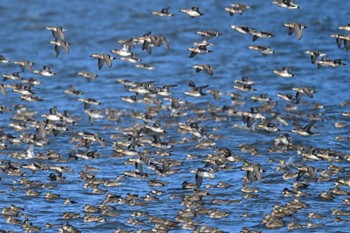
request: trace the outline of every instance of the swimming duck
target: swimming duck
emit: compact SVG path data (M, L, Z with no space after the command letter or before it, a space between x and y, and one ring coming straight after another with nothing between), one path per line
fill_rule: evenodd
M331 201L335 199L333 195L325 191L322 191L321 194L319 194L320 199L326 201Z
M302 228L304 228L304 226L298 223L294 222L290 222L289 224L288 222L287 229L291 231L294 230Z
M21 226L23 230L23 231L28 232L39 232L41 231L41 227L34 226L28 219L25 219Z
M47 192L45 195L45 199L48 200L54 200L60 198L60 194L55 194L51 192Z

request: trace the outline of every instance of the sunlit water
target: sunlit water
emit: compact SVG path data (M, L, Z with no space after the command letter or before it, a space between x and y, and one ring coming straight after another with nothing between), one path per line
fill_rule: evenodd
M339 106L342 102L349 101L349 90L348 66L318 69L316 64L311 64L309 55L305 54L305 50L319 50L327 54L330 59L348 59L348 53L338 47L330 34L339 33L338 26L348 24L349 3L345 1L337 4L333 1L300 1L301 10L289 10L278 7L269 1L253 0L245 1L251 8L242 15L231 16L223 9L233 3L229 1L119 1L73 1L59 3L48 1L1 1L0 6L2 21L0 32L0 53L11 60L27 60L35 62L35 70L49 64L56 73L54 77L42 77L26 71L20 75L26 78L36 77L42 83L32 89L44 102L30 102L22 101L19 94L8 91L7 96L0 96L0 104L11 108L13 113L3 113L0 118L2 132L19 137L22 132L15 131L9 125L15 112L14 104L25 104L29 110L36 110L35 120L42 121L41 114L47 113L55 105L60 113L66 110L81 118L76 125L69 125L70 132L62 132L56 137L49 135L50 143L43 148L35 147L35 153L44 153L49 149L60 154L66 161L71 150L76 150L75 145L71 140L74 133L87 131L98 134L106 140L107 148L103 148L97 143L92 144L90 150L97 150L103 156L92 160L71 160L59 163L39 159L19 160L8 157L9 152L27 150L28 144L14 145L7 143L8 148L0 152L2 164L11 161L21 164L39 163L69 167L70 171L63 173L65 182L50 182L47 176L53 171L45 170L34 172L24 168L20 168L30 180L55 185L52 189L38 187L34 189L42 193L37 197L28 197L24 186L15 182L22 178L1 173L1 208L15 204L24 209L18 217L23 221L26 217L36 226L40 226L43 232L57 232L59 226L45 228L46 223L63 225L68 222L83 232L112 232L117 228L134 231L138 229L149 230L156 224L149 222L149 216L156 216L174 221L179 211L187 209L180 204L184 196L194 191L181 189L182 181L195 182L194 174L189 171L205 166L203 159L209 154L214 154L215 147L226 147L243 159L261 165L266 170L261 181L254 181L250 186L259 188L259 198L244 198L241 191L242 179L246 172L241 170L242 163L228 163L233 169L217 171L214 179L205 179L201 189L206 189L211 194L202 198L203 208L217 209L230 212L227 217L214 219L206 215L197 215L193 219L199 227L204 225L228 232L238 232L245 228L267 231L262 222L264 215L270 213L274 205L284 205L295 197L283 197L282 191L286 186L291 190L294 179L286 181L282 178L283 172L275 172L279 161L293 158L294 162L317 167L318 174L330 164L325 161L305 161L293 150L276 153L268 152L279 133L238 129L234 125L245 126L240 117L227 116L227 120L216 122L207 111L202 119L194 110L233 105L228 92L240 93L245 104L234 106L237 111L246 111L263 104L249 99L253 95L268 94L277 105L274 109L287 119L289 126L279 125L281 132L290 134L295 145L335 150L343 155L349 152L349 141L335 141L336 136L349 137L349 127L337 129L333 124L338 121L349 122L342 114L350 109L346 106ZM135 113L145 113L152 104L131 104L123 102L119 97L133 95L116 80L125 79L137 82L154 81L154 85L175 84L172 96L190 103L187 116L172 118L168 109L160 110L156 118L165 129L164 141L179 141L186 137L189 141L176 143L172 148L163 150L171 152L170 158L184 163L172 169L181 169L178 173L164 177L144 168L151 175L145 179L125 177L123 172L135 170L134 165L124 165L128 157L112 158L113 142L128 140L123 133L123 128L145 123L131 116ZM334 222L333 209L350 210L342 202L345 196L336 196L332 202L321 201L318 195L322 192L335 187L334 181L340 177L347 176L347 172L338 174L327 182L311 182L306 191L310 196L299 198L309 206L284 219L284 227L268 231L277 232L287 231L287 224L293 221L305 225L308 221L308 212L316 212L326 216L322 219L310 220L324 225L314 229L302 228L302 232L348 232L348 222ZM134 50L141 60L156 67L153 71L138 69L132 64L122 60L116 55L112 68L105 66L100 71L97 66L97 59L89 57L93 53L107 53L120 47L117 41L141 36L149 31L167 37L170 42L170 50L162 46L153 48L152 54L147 54L138 44ZM127 193L140 195L140 200L155 189L162 191L162 195L142 206L112 203L120 216L114 217L103 216L107 220L102 223L84 223L83 218L68 220L62 219L63 212L77 212L84 216L83 207L87 204L98 206L109 193L125 198ZM109 121L106 117L96 120L91 124L78 97L68 95L64 93L71 85L85 93L80 97L97 99L103 104L96 107L104 112L107 107L120 112L120 122ZM207 149L195 148L201 140L190 135L177 133L177 122L194 122L197 118L209 134L219 136L214 141L217 145ZM101 179L111 179L122 176L120 187L99 187L108 193L94 195L91 188L83 188L84 183L79 175L86 165L100 169L92 174ZM210 40L214 45L211 53L190 58L188 48L202 38L194 32L207 29L219 31L222 35ZM295 93L291 87L310 87L317 91L312 99L304 96L296 111L287 112L283 109L288 103L276 97L280 93ZM64 34L71 47L70 55L61 49L59 57L55 57L54 46L49 43L52 36L45 26L62 26L69 30ZM298 119L303 126L309 123L308 114L314 114L321 117L313 131L321 133L307 138L292 133L293 126L292 119ZM189 90L188 83L190 79L198 85L209 85L208 89L218 90L224 94L219 101L209 95L199 98L183 95L184 91ZM241 34L231 29L229 25L245 25L259 30L272 32L276 37L252 42L252 36ZM256 91L247 93L233 89L234 81L248 75L255 83ZM307 25L299 42L294 34L288 37L288 29L282 24L295 21ZM248 45L264 45L276 50L276 54L265 57L259 53L248 49ZM203 72L196 73L191 65L205 63L216 67L213 77ZM287 79L274 75L272 71L290 65L296 77ZM197 5L205 15L193 19L178 11ZM0 220L0 229L6 230L21 231L21 226L7 223L4 215ZM137 148L155 160L160 160L155 148L148 146ZM175 17L162 17L151 15L151 11L158 11L168 6ZM20 70L16 64L1 64L1 74L8 74ZM98 78L89 82L76 73L80 71L91 71L98 74ZM243 144L256 147L258 156L243 152L239 148ZM158 179L168 183L163 187L152 187L147 184L150 179ZM48 201L43 197L49 191L62 195L59 199ZM238 200L232 204L212 204L213 199ZM203 187L207 185L214 186L220 181L230 184L228 188ZM149 214L144 217L130 217L133 211L143 211ZM139 225L128 224L128 219L138 219L144 223ZM62 204L66 197L78 203L70 205ZM334 163L348 171L348 162ZM317 110L311 109L315 103L324 105L323 109ZM183 232L181 221L172 232ZM162 104L170 106L170 102L158 96ZM199 155L194 159L186 159L187 154ZM4 84L13 84L19 81L7 80ZM28 132L35 133L35 128L29 128ZM340 216L349 221L348 216Z

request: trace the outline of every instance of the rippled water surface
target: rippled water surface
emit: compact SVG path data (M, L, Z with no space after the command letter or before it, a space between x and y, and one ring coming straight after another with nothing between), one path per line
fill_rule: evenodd
M26 219L43 232L57 232L68 223L83 232L114 232L117 228L134 232L138 230L160 232L168 230L174 232L209 231L239 232L244 228L266 232L285 232L292 222L303 225L296 232L348 232L350 207L342 202L348 197L349 186L340 184L338 188L347 192L340 195L332 193L341 179L348 180L349 162L347 158L349 151L349 117L341 115L349 111L349 66L316 68L305 51L318 50L327 54L329 59L347 59L349 55L343 48L339 49L331 34L348 34L337 27L350 23L348 19L350 4L346 1L297 1L301 9L291 10L279 7L266 0L248 0L243 2L251 7L243 13L231 16L223 9L230 6L231 1L140 1L66 1L57 3L50 1L0 1L2 21L0 32L0 53L11 61L7 64L0 64L1 75L22 70L12 61L25 60L35 62L33 69L39 70L47 64L57 75L45 77L26 70L20 74L23 79L35 78L42 83L31 88L43 102L27 102L9 88L22 80L2 80L7 92L6 96L0 96L0 106L9 108L10 112L4 110L1 115L0 188L2 215L0 219L0 230L20 232L31 228L21 224ZM111 49L121 49L118 41L140 37L150 31L154 35L162 35L169 40L170 48L153 46L151 55L137 43L132 51L145 63L155 66L154 70L142 69L112 53ZM55 136L45 127L47 144L40 146L33 136L37 134L38 123L46 121L43 116L55 105L59 114L68 111L75 119L75 125L64 121L47 123L62 124L69 129ZM140 94L136 96L137 103L125 103L120 97L135 95L119 81L152 82L151 89L172 84L170 98L180 99L180 108L174 108L166 97L155 94ZM195 32L214 29L222 35L210 39L212 53L202 54L190 58L188 49L203 38ZM67 29L65 39L70 45L70 54L62 50L56 58L54 46L48 42L54 38L46 26L61 26ZM277 215L273 208L287 210L295 198L307 205L271 220L281 221L284 226L268 229L263 220L267 214ZM230 25L243 25L274 34L273 38L253 40L251 35L245 35L231 29ZM298 104L280 99L277 94L295 94L294 87L315 89L316 93L310 98L303 94ZM186 95L190 79L198 86L209 85L202 91L215 90L220 92L220 99L215 99L211 93L198 98ZM183 181L194 183L196 170L202 167L216 177L209 179L205 177L199 189L182 188ZM259 190L248 195L241 191L247 171L243 170L248 164L260 167L248 186ZM242 120L242 112L250 112L251 107L257 107L266 120L256 119L249 129ZM287 22L298 22L307 26L300 41L282 25ZM99 71L96 58L90 57L94 53L107 53L115 57L111 69L105 64ZM255 82L253 92L243 92L233 87L242 76L247 76ZM303 127L315 119L312 136L301 136L293 132L296 120ZM83 148L81 132L88 132L104 139L106 147L95 141ZM179 123L195 123L205 132L200 134L179 131ZM227 148L238 157L237 161L209 159L220 155L219 148ZM276 54L265 56L247 48L251 45L270 46ZM144 177L129 177L127 172L136 172L134 160L141 157ZM215 68L212 77L203 71L196 73L193 64L209 64ZM23 209L13 215L21 222L13 223L4 211L13 204ZM198 6L203 15L193 19L179 10ZM294 78L283 78L272 72L291 65ZM14 153L25 153L33 142L35 158L25 159L15 158ZM293 191L288 197L281 192L286 188L293 190L293 182L309 184L307 188ZM273 140L287 133L291 138L290 145L275 145ZM159 17L151 13L168 6L174 17ZM85 108L79 98L94 98L102 104ZM269 121L279 128L279 132L268 132L258 127ZM100 153L96 158L85 159L75 156L80 151ZM50 173L60 176L53 166L63 166L62 180L49 180ZM90 81L78 75L80 71L97 73L98 77ZM103 118L90 120L86 110L99 110ZM73 86L84 93L80 96L68 95L64 91ZM253 101L250 97L266 94L272 99L267 102ZM25 111L35 111L34 115L23 121L15 118ZM83 209L87 204L98 207L97 213L88 213ZM148 129L155 121L165 132L155 132ZM135 155L123 155L130 143L136 151ZM76 219L67 219L63 217L66 212L81 214ZM58 153L57 159L41 159L40 155ZM163 161L174 163L167 172L162 171ZM283 179L285 172L299 174L298 178ZM240 93L239 103L233 102L229 93ZM324 191L332 195L334 199L325 201L320 195ZM49 192L60 195L57 199L49 200L44 196ZM158 136L164 144L159 149L152 139ZM227 216L213 218L214 211L225 211ZM321 219L309 218L310 211L325 216ZM100 216L100 221L87 222L86 216ZM26 128L19 130L9 124L22 122ZM120 181L120 186L108 187L106 181ZM164 182L164 186L152 186L149 182L156 180ZM40 195L33 197L27 195L28 190L38 191ZM288 124L283 124L274 117L277 112ZM39 169L32 172L26 165L36 164ZM19 139L20 143L10 143L10 135ZM309 169L316 169L316 178L308 174ZM333 209L345 211L344 215L334 214ZM337 122L346 123L341 129L334 126ZM116 197L114 202L105 199L112 194ZM320 150L329 155L328 159L322 158ZM229 187L219 188L219 182L224 182ZM84 172L90 174L92 178L82 178ZM288 166L281 166L281 161L288 161ZM106 215L106 209L117 216ZM25 139L32 134L32 143ZM174 223L165 227L165 220ZM115 119L107 109L114 110ZM63 203L68 199L74 202L70 204ZM262 178L256 179L262 169ZM162 218L158 224L154 217Z

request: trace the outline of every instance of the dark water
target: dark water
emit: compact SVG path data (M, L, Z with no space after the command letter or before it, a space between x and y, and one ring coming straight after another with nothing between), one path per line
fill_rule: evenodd
M27 79L33 77L40 80L41 84L32 88L36 95L44 99L43 103L22 101L19 94L7 89L7 95L0 97L0 105L9 107L13 112L0 114L2 132L18 137L25 132L35 134L35 126L28 124L27 131L16 131L8 124L14 122L15 106L21 104L36 112L34 121L44 121L40 114L47 114L54 105L59 112L68 111L75 117L80 118L75 125L66 124L70 131L62 132L57 136L48 135L49 144L34 149L35 153L45 153L48 149L61 155L62 161L33 159L21 160L9 157L10 152L25 152L29 145L23 141L17 146L4 140L7 147L0 152L2 169L9 160L21 166L35 162L49 166L56 165L69 167L69 171L63 173L65 181L49 181L48 176L54 170L46 169L34 172L22 167L23 177L8 175L4 169L1 174L1 208L14 204L23 208L17 218L23 221L27 218L33 225L41 227L42 232L57 232L60 226L69 223L83 232L112 232L118 228L133 231L140 230L151 230L156 224L150 221L150 215L174 221L179 212L195 207L186 207L181 203L185 195L193 195L193 189L181 189L182 181L195 182L193 171L205 165L204 159L209 154L215 154L215 147L227 147L243 160L261 165L265 171L261 180L255 181L248 186L259 188L258 198L245 198L240 190L243 184L242 179L246 172L242 170L243 162L227 162L231 169L217 169L214 179L204 179L201 189L210 192L199 201L206 208L229 212L228 216L221 218L210 218L209 214L197 214L192 218L193 228L185 231L183 221L169 230L176 232L198 230L205 225L229 232L239 232L244 227L256 230L276 232L285 232L290 221L305 225L310 221L322 225L315 228L303 228L294 232L348 232L348 222L335 222L336 216L332 215L332 209L350 210L347 205L341 203L348 195L337 196L331 201L324 201L319 198L320 193L335 187L335 181L341 178L348 179L349 164L344 158L331 164L344 168L344 172L329 175L329 181L316 182L305 176L299 180L310 184L304 191L311 195L298 198L309 206L283 218L284 226L274 230L266 229L262 221L265 215L270 213L275 205L284 206L295 198L281 195L284 188L292 189L295 179L283 180L283 171L275 171L281 159L317 168L317 176L321 177L331 163L323 160L305 160L294 148L273 153L268 150L275 147L272 141L282 133L287 133L292 137L293 145L308 148L328 149L338 153L341 159L349 152L349 141L335 141L336 136L349 137L349 127L334 128L335 122L348 122L350 118L340 115L350 110L348 106L340 104L349 101L349 66L317 69L316 64L311 64L309 55L305 54L305 50L319 50L327 54L330 59L348 59L348 52L338 48L331 34L342 33L337 27L348 24L349 3L330 1L300 1L301 10L290 10L278 7L269 1L251 0L243 2L251 7L242 15L231 16L223 9L230 6L231 1L129 1L74 1L56 3L51 1L1 1L0 6L2 25L0 31L0 53L11 60L28 60L35 63L34 70L50 64L56 75L52 77L43 77L26 71L20 75ZM146 143L136 148L139 154L135 156L114 156L113 143L128 141L124 128L148 124L134 117L160 105L141 103L132 104L121 101L120 97L133 95L122 84L118 83L117 79L126 79L136 82L154 81L155 87L174 83L171 96L189 102L180 112L187 112L186 116L175 117L171 115L170 102L160 96L155 97L167 108L160 109L154 117L167 132L161 135L163 141L175 142L171 149L157 149ZM278 112L288 121L288 126L277 123L280 133L269 133L256 129L257 121L247 131L233 126L244 126L241 116L230 116L226 110L218 113L227 118L217 122L207 109L233 106L237 112L260 106L265 103L252 101L250 97L266 93L277 104L273 112ZM100 71L97 66L97 59L89 57L93 53L109 53L113 49L119 49L118 40L140 37L148 31L168 37L171 48L154 47L151 55L141 49L139 44L133 51L142 59L142 63L148 63L156 67L152 71L135 68L133 64L122 60L116 55L111 69L105 65ZM170 152L167 158L183 163L170 169L179 169L178 173L162 176L144 166L144 171L150 175L143 179L124 176L124 171L135 171L134 165L125 165L127 159L137 157L142 153L155 162L164 159L157 155L157 151ZM98 206L108 194L120 195L123 199L128 194L140 195L138 199L145 206L111 203L107 204L116 208L117 217L92 214L106 219L101 223L83 221L83 208L86 204ZM77 143L71 140L79 132L96 133L105 139L108 147L104 148L94 141L88 151L97 150L102 156L92 160L69 159L69 154L77 150ZM86 165L100 169L93 173L97 179L114 179L121 176L121 187L98 187L106 193L94 194L92 188L84 188L84 182L79 175ZM213 53L188 58L193 42L202 40L195 32L208 29L218 31L223 35L211 39ZM52 38L51 32L44 28L48 26L61 26L69 30L64 34L72 50L67 54L61 49L59 57L55 57L54 46L49 43ZM292 87L309 87L316 90L313 99L303 96L295 111L284 110L289 103L278 98L276 94L295 94ZM197 148L206 139L178 133L178 122L195 122L205 128L208 140L216 144L208 148ZM198 98L184 95L183 91L189 91L188 80L194 81L198 86L209 85L208 89L223 92L218 101L209 95ZM252 36L241 34L231 29L229 25L245 25L259 30L272 32L275 38L252 41ZM293 120L298 120L303 126L309 123L311 114L320 117L312 130L320 134L305 137L292 133ZM103 105L91 106L102 111L104 117L91 123L84 109L81 98L97 98ZM57 186L53 188L38 187L30 188L42 193L37 198L24 195L28 188L17 182L23 178ZM233 88L234 81L248 75L255 83L255 92L241 92ZM299 42L295 35L288 36L288 29L282 24L296 21L308 26L303 31L303 37ZM259 53L248 49L249 45L264 45L276 50L276 54L265 57ZM213 76L195 72L191 65L207 63L215 67ZM197 5L205 15L193 19L178 11ZM287 79L274 75L272 71L290 65L295 77ZM22 232L21 225L7 223L5 214L0 219L0 229ZM21 70L16 64L1 64L1 74L7 74ZM159 17L150 13L168 6L175 17ZM92 71L98 75L97 80L87 81L76 73L80 71ZM232 105L229 92L241 93L243 105ZM71 96L64 93L71 85L84 92L81 97ZM116 111L120 118L119 122L109 120L105 112L106 107ZM80 218L68 220L62 218L63 212L74 212L82 214ZM157 179L168 183L163 187L154 187L147 185L150 179ZM242 144L256 147L257 152L253 154L240 150ZM62 195L58 199L47 201L44 196L48 192ZM308 219L308 212L316 212L326 217L320 219ZM213 203L214 199L237 200L237 203L223 204ZM148 213L143 217L131 217L134 210ZM219 180L229 184L229 188L216 188ZM148 194L159 199L147 202L142 199ZM78 203L68 205L62 203L68 198ZM142 221L140 225L131 224L128 219ZM323 109L313 109L313 104L323 104ZM198 155L197 159L187 159L187 154ZM20 81L7 80L4 84L14 84ZM46 223L59 224L50 228L45 227ZM266 118L270 118L271 112L262 112ZM161 195L152 194L152 190L162 191ZM339 216L345 220L350 220L349 216ZM204 110L203 114L196 113L198 109ZM350 191L348 187L341 186L345 191Z

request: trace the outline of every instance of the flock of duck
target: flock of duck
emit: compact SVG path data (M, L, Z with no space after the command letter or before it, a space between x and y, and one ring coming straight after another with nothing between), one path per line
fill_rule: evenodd
M251 233L277 229L281 231L314 228L319 232L330 222L348 222L350 199L348 170L349 154L319 144L311 138L327 135L327 130L322 127L327 118L321 111L327 107L317 97L317 87L294 86L288 90L277 90L277 96L259 92L254 86L259 80L243 75L232 82L225 94L223 89L215 89L215 67L211 64L199 64L194 62L197 57L205 57L214 51L216 37L223 36L219 31L209 29L193 32L202 38L189 48L187 59L194 71L187 81L185 91L179 92L181 83L171 76L167 85L157 85L157 81L134 81L119 77L114 84L124 88L126 94L116 94L126 108L114 108L106 104L102 98L84 98L84 92L69 84L64 92L68 97L67 102L82 102L76 112L48 105L45 114L32 109L37 105L45 106L45 97L36 94L45 79L53 79L60 75L53 65L44 65L40 70L34 61L8 58L11 54L0 55L1 66L13 69L12 73L4 73L0 88L2 96L0 113L11 118L9 122L2 121L0 136L0 148L1 196L7 196L8 203L14 195L22 197L22 203L2 204L2 217L1 232L37 232L41 231L84 232L90 229L112 229L116 232L162 232L186 230L196 232L237 232L237 225L240 232ZM97 71L113 72L113 64L118 59L135 66L135 74L141 69L158 74L153 64L143 63L135 51L141 51L151 56L162 48L165 55L172 52L172 41L166 35L144 32L139 36L119 40L120 48L104 53L92 52L90 60L97 59ZM261 53L264 62L279 51L256 43L276 37L272 33L244 25L231 25L232 35L251 35L253 44L247 48ZM59 59L63 56L70 56L77 44L68 42L69 32L77 29L58 26L47 26L53 37L47 42L54 46L51 54ZM344 59L330 59L324 52L309 49L305 53L305 61L317 65L316 70L345 66ZM208 13L197 7L181 9L176 14L168 7L148 13L156 17L188 17L189 21L204 20ZM250 14L254 15L255 8L245 4L232 3L221 11L229 17L244 17ZM336 38L336 47L348 50L350 46L349 25L339 25L342 34L332 34L328 37ZM288 35L295 34L298 42L312 25L288 22L283 25ZM346 130L350 115L345 109L350 103L345 100L338 107L345 110L335 117L334 130ZM276 82L296 78L294 65L271 71L271 76L279 76ZM63 211L59 219L54 219L48 208L38 224L36 208L42 208L37 202ZM292 0L277 0L272 7L298 11L301 7ZM104 79L96 72L76 70L76 76L84 77L89 83ZM198 75L208 78L208 85L197 85L196 81ZM238 144L230 134L241 135L248 144ZM342 143L350 140L349 136L337 136L333 142ZM8 96L21 100L15 105L7 105ZM256 210L248 203L260 203L262 210ZM91 126L88 131L79 131L82 125ZM231 216L232 222L218 222ZM82 190L86 194L74 194L75 190ZM126 221L121 222L121 215L127 215ZM105 174L116 174L112 178ZM36 78L26 79L30 75Z

